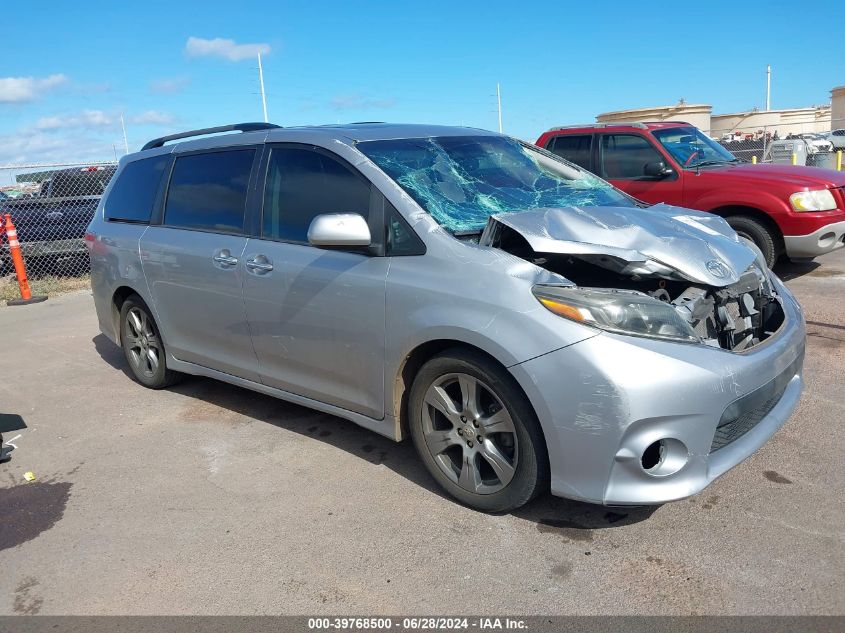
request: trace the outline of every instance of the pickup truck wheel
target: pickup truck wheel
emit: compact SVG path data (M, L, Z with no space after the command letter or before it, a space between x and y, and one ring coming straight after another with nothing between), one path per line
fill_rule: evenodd
M177 372L167 369L165 349L157 326L147 306L139 296L133 294L126 298L121 307L120 316L121 344L132 374L136 380L145 386L154 389L163 389L173 384L182 376Z
M414 444L427 469L443 489L465 505L487 512L510 511L523 505L545 489L548 481L548 458L544 439L536 416L525 396L507 371L483 355L466 350L454 349L438 355L423 365L414 380L409 399L409 426Z
M726 220L731 227L741 236L753 242L761 251L766 259L766 263L769 268L773 267L777 259L778 253L775 243L775 239L771 232L771 230L758 220L754 218L740 215L727 217Z

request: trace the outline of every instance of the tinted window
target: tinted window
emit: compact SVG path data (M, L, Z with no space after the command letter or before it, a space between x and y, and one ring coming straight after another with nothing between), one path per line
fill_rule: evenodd
M425 253L425 247L418 237L407 224L392 204L385 201L386 230L385 251L388 256L420 255Z
M553 138L548 149L561 157L586 169L590 169L590 159L592 135L565 135Z
M147 159L135 161L127 164L118 177L105 203L105 216L107 220L113 220L144 223L149 223L153 206L163 172L168 160L166 155Z
M662 157L647 140L639 136L631 135L603 135L601 141L601 176L611 179L617 178L626 179L642 178L644 174L644 168L647 163L662 161Z
M269 162L264 199L262 236L291 241L307 242L307 232L311 222L315 216L326 213L358 213L367 219L369 211L370 187L368 183L342 163L322 153L306 149L294 148L273 148Z
M50 197L66 197L101 196L104 192L115 172L115 167L92 166L76 169L55 171L49 191Z
M247 190L255 150L244 150L235 150L183 156L176 159L168 190L164 219L166 225L214 231L239 232L243 230Z

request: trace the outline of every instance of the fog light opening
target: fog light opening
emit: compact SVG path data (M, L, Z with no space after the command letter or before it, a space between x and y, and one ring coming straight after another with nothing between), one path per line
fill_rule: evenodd
M818 245L821 247L826 247L830 246L834 244L836 240L836 236L835 232L827 232L818 238Z
M642 455L641 462L643 469L647 471L651 470L659 465L663 458L663 453L665 449L665 444L663 440L658 440L647 447Z
M650 475L657 476L666 476L674 474L681 470L686 464L689 458L688 450L685 444L679 440L672 438L663 438L648 445L641 455L641 465L644 471Z

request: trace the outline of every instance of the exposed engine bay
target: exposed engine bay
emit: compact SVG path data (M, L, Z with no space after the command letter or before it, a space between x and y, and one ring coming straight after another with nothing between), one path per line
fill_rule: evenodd
M498 248L561 276L583 289L610 289L644 294L672 306L679 316L690 325L702 343L727 350L742 351L759 344L778 330L784 319L782 307L765 271L754 257L754 252L728 234L711 235L705 229L704 242L731 239L750 255L735 257L725 263L711 251L706 262L707 271L716 283L721 276L727 284L706 283L698 269L667 266L659 261L634 250L577 241L561 240L548 231L548 221L539 233L532 234L522 230L514 220L527 221L526 214L518 214L492 217L480 240L481 244ZM675 241L673 256L678 260L679 250L689 246L687 238L692 236L680 238L666 238L667 248ZM545 220L559 221L566 210L555 209L542 212ZM742 273L735 273L738 264L744 266ZM681 224L685 233L689 218Z

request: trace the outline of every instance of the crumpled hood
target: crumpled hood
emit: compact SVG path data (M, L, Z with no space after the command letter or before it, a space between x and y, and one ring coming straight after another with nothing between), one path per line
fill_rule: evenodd
M481 245L490 245L498 222L523 235L535 252L566 254L577 256L609 256L629 263L624 271L633 274L659 274L668 267L690 281L715 286L734 284L756 259L755 252L744 244L723 218L714 215L658 203L648 208L626 207L578 207L552 208L493 215L479 240Z

